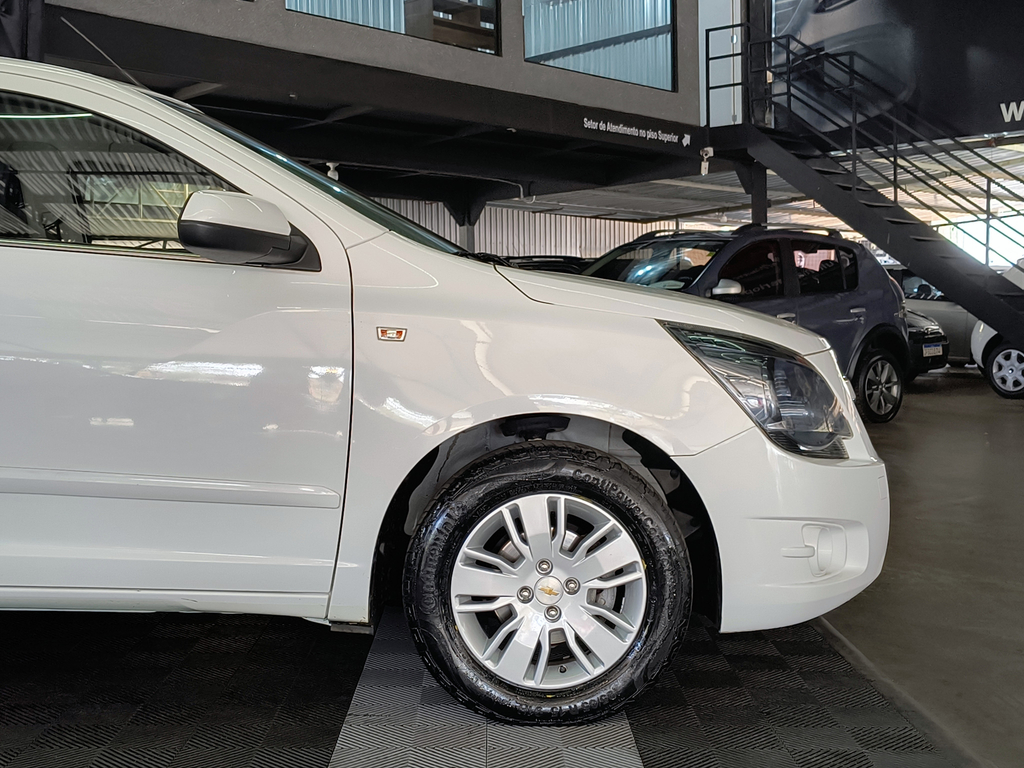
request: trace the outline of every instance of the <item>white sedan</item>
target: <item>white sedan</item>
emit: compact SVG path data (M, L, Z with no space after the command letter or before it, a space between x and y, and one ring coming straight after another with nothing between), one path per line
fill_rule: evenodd
M786 323L714 302L587 279L506 269L453 245L179 102L73 71L4 59L0 67L0 607L8 609L246 612L295 616L356 631L372 631L390 572L403 578L407 614L420 650L441 683L463 702L505 720L560 723L590 720L618 708L654 678L681 637L694 601L728 633L777 627L810 619L852 598L879 575L889 534L886 470L870 444L833 353L823 339Z

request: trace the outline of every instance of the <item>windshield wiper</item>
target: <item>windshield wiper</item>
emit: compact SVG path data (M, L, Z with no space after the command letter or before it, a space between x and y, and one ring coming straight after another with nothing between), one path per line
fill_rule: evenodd
M509 267L515 266L504 257L489 253L464 251L460 253L461 256L482 262L492 264Z

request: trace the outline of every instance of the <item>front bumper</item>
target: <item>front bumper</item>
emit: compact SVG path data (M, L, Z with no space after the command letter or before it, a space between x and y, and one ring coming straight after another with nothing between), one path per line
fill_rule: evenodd
M919 374L945 367L948 363L949 347L948 338L943 334L928 337L911 335L910 340L910 371L914 374ZM941 353L937 355L925 356L925 345L933 347L938 344L941 348Z
M673 459L696 487L708 511L718 546L722 578L721 632L753 631L791 625L820 616L854 597L880 574L889 537L889 497L885 466L870 448L845 461L807 459L778 449L755 427L701 454Z

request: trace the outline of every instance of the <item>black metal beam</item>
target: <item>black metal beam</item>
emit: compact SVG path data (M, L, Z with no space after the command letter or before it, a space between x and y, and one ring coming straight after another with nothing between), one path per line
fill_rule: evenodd
M273 104L329 112L340 103L365 105L381 110L432 117L476 125L488 125L564 137L592 140L612 146L631 147L660 154L695 155L697 147L705 146L705 128L484 87L192 33L64 7L46 5L46 47L49 55L95 68L108 67L100 55L59 20L65 16L127 70L147 83L147 72L159 77L174 76L186 83L199 82L224 83L224 96L257 104ZM648 129L693 137L687 146L681 141L671 144L627 134L595 131L584 126L584 119L629 125L640 123Z
M767 225L769 202L767 186L767 167L757 162L746 164L737 164L736 173L744 190L751 198L751 222L755 224Z
M437 144L424 151L413 143L391 141L351 130L342 132L332 125L311 126L301 131L291 131L259 119L248 119L236 115L232 120L233 125L291 156L311 162L339 162L347 166L401 170L495 181L507 181L512 188L509 198L521 194L514 187L521 184L524 195L536 194L528 187L537 182L568 182L576 188L608 184L608 173L603 165L562 158L539 161L527 152L517 152L511 147L499 156L491 150L466 143Z

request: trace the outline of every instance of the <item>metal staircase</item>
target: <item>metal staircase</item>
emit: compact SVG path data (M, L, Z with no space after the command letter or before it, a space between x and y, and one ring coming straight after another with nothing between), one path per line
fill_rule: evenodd
M906 209L930 212L940 224L948 224L989 251L993 232L1012 245L1016 253L1005 255L1009 270L1021 270L1015 263L1024 246L1024 204L1024 181L967 142L945 136L949 133L899 105L897 98L865 74L879 70L869 61L853 53L831 54L806 45L793 36L765 38L746 24L707 30L707 114L710 127L714 92L729 89L742 92L743 124L711 129L716 155L741 152L769 169L1010 340L1024 345L1024 289L987 266ZM715 35L729 35L729 52L714 54ZM964 225L980 221L986 223L984 239ZM994 213L992 199L998 199L1000 210Z

